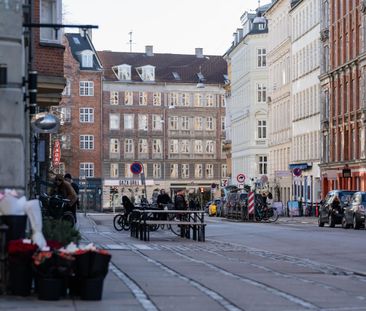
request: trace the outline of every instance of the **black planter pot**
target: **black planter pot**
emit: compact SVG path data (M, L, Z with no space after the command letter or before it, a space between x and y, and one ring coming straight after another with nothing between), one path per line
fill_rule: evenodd
M98 252L93 252L91 258L89 274L89 277L94 278L99 277L103 277L103 278L107 275L109 267L109 263L111 258L111 255L96 253Z
M27 296L31 294L32 285L33 273L31 265L31 261L19 264L12 263L9 264L9 269L8 288L9 292L14 295Z
M85 278L81 279L80 284L80 298L83 300L100 300L102 299L103 287L104 277L101 277L97 278Z
M3 215L1 216L0 217L0 224L4 224L8 226L8 230L6 232L6 242L13 240L24 239L25 237L26 226L27 220L27 216L25 215Z
M38 299L43 300L59 300L61 296L63 296L65 292L65 283L64 279L54 278L37 278L37 283Z

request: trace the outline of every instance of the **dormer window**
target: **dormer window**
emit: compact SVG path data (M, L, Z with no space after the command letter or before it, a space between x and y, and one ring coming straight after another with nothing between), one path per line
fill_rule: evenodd
M92 68L93 66L93 57L94 53L90 50L86 50L81 52L81 67L86 68Z
M150 65L145 65L147 66L144 66L136 68L136 70L140 77L143 81L155 81L155 67Z
M131 80L131 66L126 64L121 64L123 65L119 65L113 68L113 70L116 75L119 81L120 80Z

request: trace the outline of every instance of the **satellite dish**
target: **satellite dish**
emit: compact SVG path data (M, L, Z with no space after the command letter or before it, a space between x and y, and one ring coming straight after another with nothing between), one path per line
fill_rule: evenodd
M60 121L55 115L48 113L43 112L45 113L40 113L33 116L31 123L32 128L35 133L56 133L58 130L60 125Z

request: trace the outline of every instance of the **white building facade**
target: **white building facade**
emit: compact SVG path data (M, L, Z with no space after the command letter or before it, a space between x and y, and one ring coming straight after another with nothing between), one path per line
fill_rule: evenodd
M235 33L233 45L226 55L226 59L231 66L231 96L228 102L227 113L228 123L230 127L232 147L232 184L239 184L236 177L240 174L245 174L245 184L251 185L256 180L267 174L267 163L268 159L267 142L267 108L266 97L268 77L267 64L267 41L268 32L267 23L264 18L256 19L262 23L252 23L256 17L255 13L245 12L241 18L242 28Z
M292 174L289 168L291 153L292 123L291 96L291 54L290 21L289 17L290 5L290 0L278 0L273 2L266 12L265 15L268 20L268 52L267 56L269 76L268 99L269 151L269 184L275 200L281 201L285 204L291 197Z
M309 205L314 203L320 199L320 171L319 167L320 159L320 86L319 78L320 72L320 59L319 55L320 47L320 5L319 0L304 0L296 2L290 12L291 21L292 25L291 30L291 51L292 73L291 106L292 104L292 134L291 157L290 169L293 170L297 168L297 176L294 177L292 188L294 199L305 202Z

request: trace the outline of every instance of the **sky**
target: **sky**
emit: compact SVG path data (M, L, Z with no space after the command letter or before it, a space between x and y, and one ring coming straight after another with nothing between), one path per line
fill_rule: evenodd
M258 6L258 0L130 0L63 0L63 24L86 24L98 25L99 29L93 29L93 42L97 50L108 50L124 52L130 52L130 33L132 30L132 52L145 52L145 45L152 45L155 53L195 54L195 48L203 48L204 55L223 55L230 47L235 30L241 27L240 18L245 11L254 11ZM261 5L267 4L271 0L261 0ZM77 29L66 29L66 32L75 32Z

